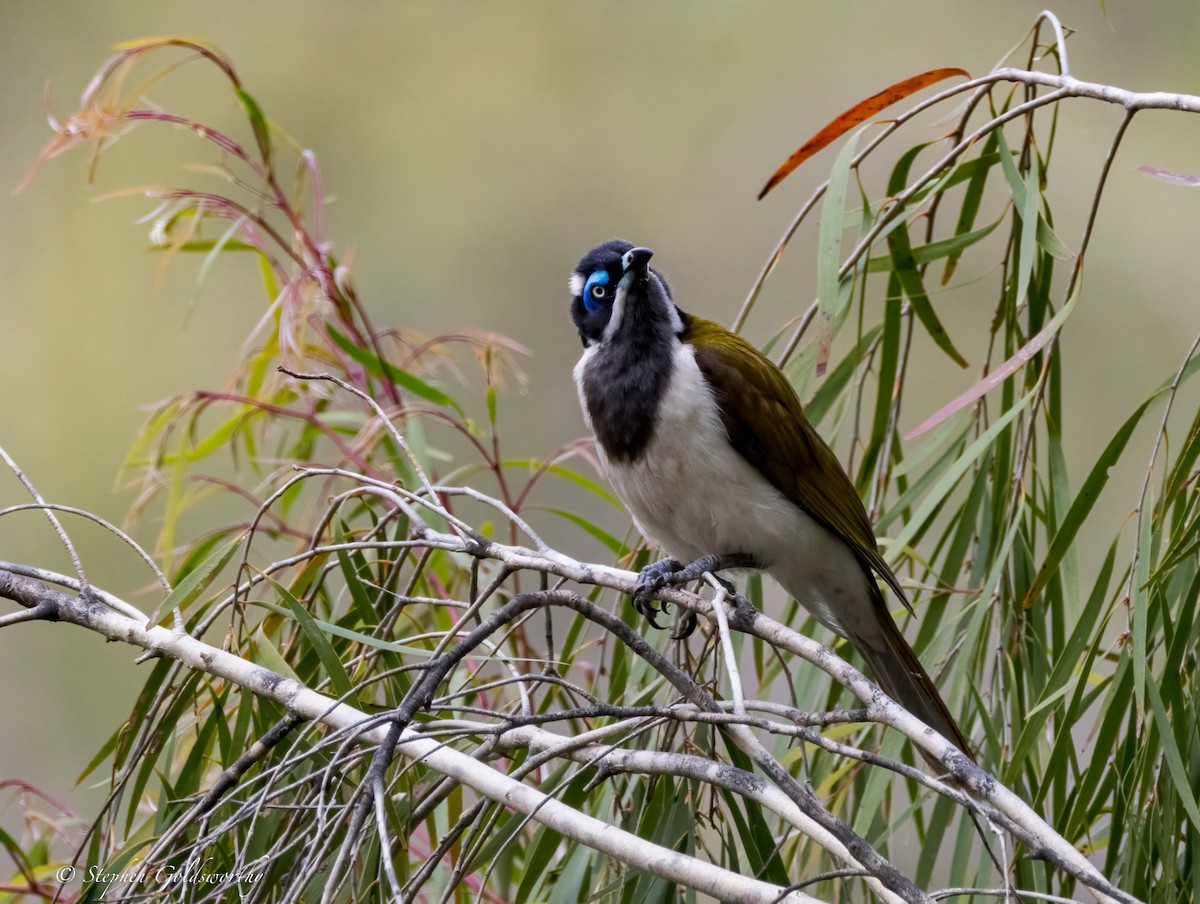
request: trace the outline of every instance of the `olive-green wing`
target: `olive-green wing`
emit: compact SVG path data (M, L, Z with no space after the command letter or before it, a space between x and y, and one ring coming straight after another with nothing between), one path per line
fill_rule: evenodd
M890 567L879 554L875 535L857 491L832 450L806 420L799 398L781 370L745 340L713 322L689 315L685 319L685 340L693 345L697 364L712 388L725 426L734 447L785 496L850 545L864 566L880 575L908 606L906 597Z

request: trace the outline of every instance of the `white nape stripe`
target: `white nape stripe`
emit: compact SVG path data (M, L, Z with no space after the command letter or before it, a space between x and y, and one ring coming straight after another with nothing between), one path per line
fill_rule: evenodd
M573 298L580 296L585 285L585 279L580 273L572 273L569 279L569 290Z
M619 283L617 288L612 306L609 320L605 327L603 334L603 342L607 343L612 340L619 328L628 294L627 288Z
M622 279L618 284L609 320L604 330L603 337L604 342L609 342L619 329L629 291L624 284L626 280ZM655 274L650 273L648 277L657 281L662 290L661 295L665 302L673 333L677 336L683 333L683 325L677 309L670 300L665 288Z
M580 358L573 369L573 377L576 385L583 417L588 429L593 430L584 390L584 379L586 371L591 360L597 352L597 345L590 339Z

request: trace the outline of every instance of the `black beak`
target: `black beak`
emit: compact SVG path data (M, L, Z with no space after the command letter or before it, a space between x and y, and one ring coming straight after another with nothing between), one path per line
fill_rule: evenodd
M640 275L645 273L649 262L654 253L651 249L644 247L633 247L622 256L622 265L625 275Z

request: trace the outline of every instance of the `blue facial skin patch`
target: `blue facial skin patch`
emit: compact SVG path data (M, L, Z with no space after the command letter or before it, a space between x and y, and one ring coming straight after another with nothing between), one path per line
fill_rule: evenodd
M597 285L606 285L610 279L608 272L605 270L597 270L589 276L584 287L582 295L585 306L588 311L596 311L600 306L600 302L592 296L592 288Z

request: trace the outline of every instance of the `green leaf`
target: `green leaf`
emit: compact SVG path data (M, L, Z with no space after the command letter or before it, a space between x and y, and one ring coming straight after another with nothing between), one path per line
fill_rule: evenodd
M931 490L896 538L887 544L888 552L902 550L911 544L917 534L942 503L944 499L972 465L992 444L995 439L1032 401L1035 391L1031 391L999 418L965 450Z
M1150 567L1152 562L1152 518L1149 510L1150 502L1148 496L1142 500L1144 508L1138 520L1139 529L1130 603L1132 618L1132 655L1136 709L1139 715L1145 713L1145 692L1148 684L1153 685L1153 680L1147 682L1147 662L1149 643L1148 611L1151 604L1149 582Z
M501 462L503 468L521 468L535 471L544 467L545 472L563 478L581 487L602 499L619 510L624 511L624 506L616 496L600 483L585 476L572 469L560 464L545 464L537 459L506 459Z
M1162 750L1173 784L1185 811L1194 828L1200 832L1200 808L1192 791L1193 784L1183 760L1175 738L1174 731L1166 711L1157 685L1153 680L1146 684L1147 695L1159 733Z
M1049 549L1035 578L1025 596L1023 606L1028 609L1056 572L1064 557L1073 547L1076 535L1093 508L1101 492L1109 480L1110 470L1119 460L1134 429L1154 398L1142 403L1126 421L1110 441L1097 460L1053 538Z
M993 165L999 161L1000 157L996 151L998 139L996 133L1003 130L995 130L989 134L980 157L970 162L979 164L970 174L955 230L956 236L970 231L977 217L981 204L987 179ZM962 250L949 254L941 280L942 285L948 284L954 273L962 253Z
M1071 676L1077 669L1088 639L1096 633L1111 577L1115 555L1115 544L1110 550L1083 611L1074 621L1075 626L1067 643L1055 657L1054 668L1036 704L1026 711L1026 718L1010 758L1015 771L1021 769L1027 756L1041 736L1051 705L1070 690L1069 683Z
M1000 160L1017 212L1027 212L1029 203L1027 183L1022 177L1013 161L1014 153L1007 145L1002 128L992 132L997 138L1000 148ZM1055 258L1066 259L1073 257L1073 253L1053 231L1043 218L1039 217L1034 220L1038 243Z
M851 163L855 154L858 139L862 132L861 128L849 136L833 165L824 198L819 229L817 271L819 324L817 332L821 336L816 368L817 375L823 375L828 356L829 345L832 339L832 326L845 302L839 277L845 203Z
M237 85L235 92L242 104L249 118L259 151L264 162L270 168L272 150L269 126L261 109L255 99L241 87Z
M197 253L209 253L215 249L232 252L256 252L260 251L255 246L239 240L223 237L219 239L195 239L187 241L177 246L153 245L148 246L145 250L154 253L170 252Z
M174 797L189 797L199 788L207 767L205 759L214 737L217 724L224 716L219 710L213 710L199 726L187 758L175 776ZM167 813L167 808L163 807L159 813Z
M628 546L621 540L584 518L568 510L557 508L547 508L546 510L569 521L582 529L619 557L625 555L629 552Z
M563 836L552 829L540 827L536 832L524 865L524 875L515 897L517 901L535 901L534 893L547 877L549 865L563 841ZM587 781L582 776L576 775L568 781L561 795L561 801L568 806L578 808L585 801ZM560 785L566 778L569 764L564 764L554 772L543 786L552 788Z
M352 694L353 686L342 663L328 639L304 605L286 588L268 575L262 575L269 582L284 601L299 625L305 637L313 648L321 662L334 690L334 695L340 698L345 698Z
M453 409L460 414L464 411L452 397L412 374L378 357L369 351L357 345L331 325L327 325L327 332L340 349L376 376L386 379L409 393L437 405Z
M239 535L215 551L198 566L177 583L171 592L147 620L147 626L159 623L160 617L172 612L177 608L182 611L206 590L221 571L226 566L246 537L244 533Z
M141 759L134 764L138 767L128 791L125 831L127 835L141 810L142 796L164 748L174 740L175 732L180 731L184 713L192 707L193 697L202 678L207 680L208 676L200 672L190 672L183 680L176 695L170 697L170 705L159 714L158 721L154 726L149 745Z
M891 777L885 770L871 769L867 777L859 799L857 816L853 828L861 835L868 831L872 822L880 813L885 793L891 785ZM888 732L885 737L879 755L890 760L898 759L901 750L907 738L896 732Z
M1024 302L1027 297L1036 257L1037 242L1036 237L1041 197L1039 159L1037 153L1029 153L1029 168L1025 178L1025 191L1024 204L1018 208L1022 224L1017 264L1016 268L1018 276L1015 299L1018 305Z
M354 609L361 625L374 626L378 620L371 596L366 589L362 575L370 573L366 561L359 550L338 549L337 556L342 577L354 603ZM340 521L335 536L335 542L340 545L346 542L347 525Z
M292 668L284 658L272 640L268 637L263 624L260 624L251 637L251 660L257 664L275 673L303 684Z
M883 325L876 325L865 332L856 344L819 386L812 398L804 407L806 415L812 424L817 425L821 423L825 416L849 383L862 359L881 331Z
M721 790L721 795L726 801L729 814L734 818L738 839L754 874L766 881L785 886L789 884L788 871L779 854L775 839L761 807L750 802L745 802L744 815L737 804L738 798L729 791ZM752 774L755 770L748 756L735 746L727 736L722 733L721 737L732 766Z
M579 843L570 855L558 876L552 884L551 893L547 904L575 904L589 899L588 894L585 890L591 871L591 863L594 855L591 849Z
M924 265L946 257L959 257L964 250L981 241L993 232L1004 219L1000 218L988 225L972 232L962 233L951 237L912 248L913 261L918 265ZM869 260L867 266L867 272L891 272L895 266L894 258L890 255L874 257Z
M120 729L111 735L100 748L77 778L75 783L79 786L109 755L115 752L121 731Z
M183 459L189 462L196 462L208 457L218 451L227 448L230 440L247 416L254 413L253 406L247 405L238 406L237 412L219 425L204 438L201 442L190 447Z
M877 390L868 446L859 471L858 485L861 491L872 478L873 472L880 455L889 456L891 451L882 449L882 445L887 436L887 426L890 420L898 370L903 322L901 289L898 279L892 273L887 280L887 292L884 302L884 315L878 367Z
M315 625L323 632L349 640L381 651L416 657L429 658L430 650L384 640L377 637L359 632L319 619L314 619ZM285 618L291 617L291 610L263 600L248 600L246 604L267 609ZM491 657L476 654L473 658L485 661ZM289 669L288 674L293 676Z
M960 366L967 367L968 362L955 347L935 311L928 297L911 248L907 229L901 228L888 233L887 239L895 271L917 317L938 347Z

